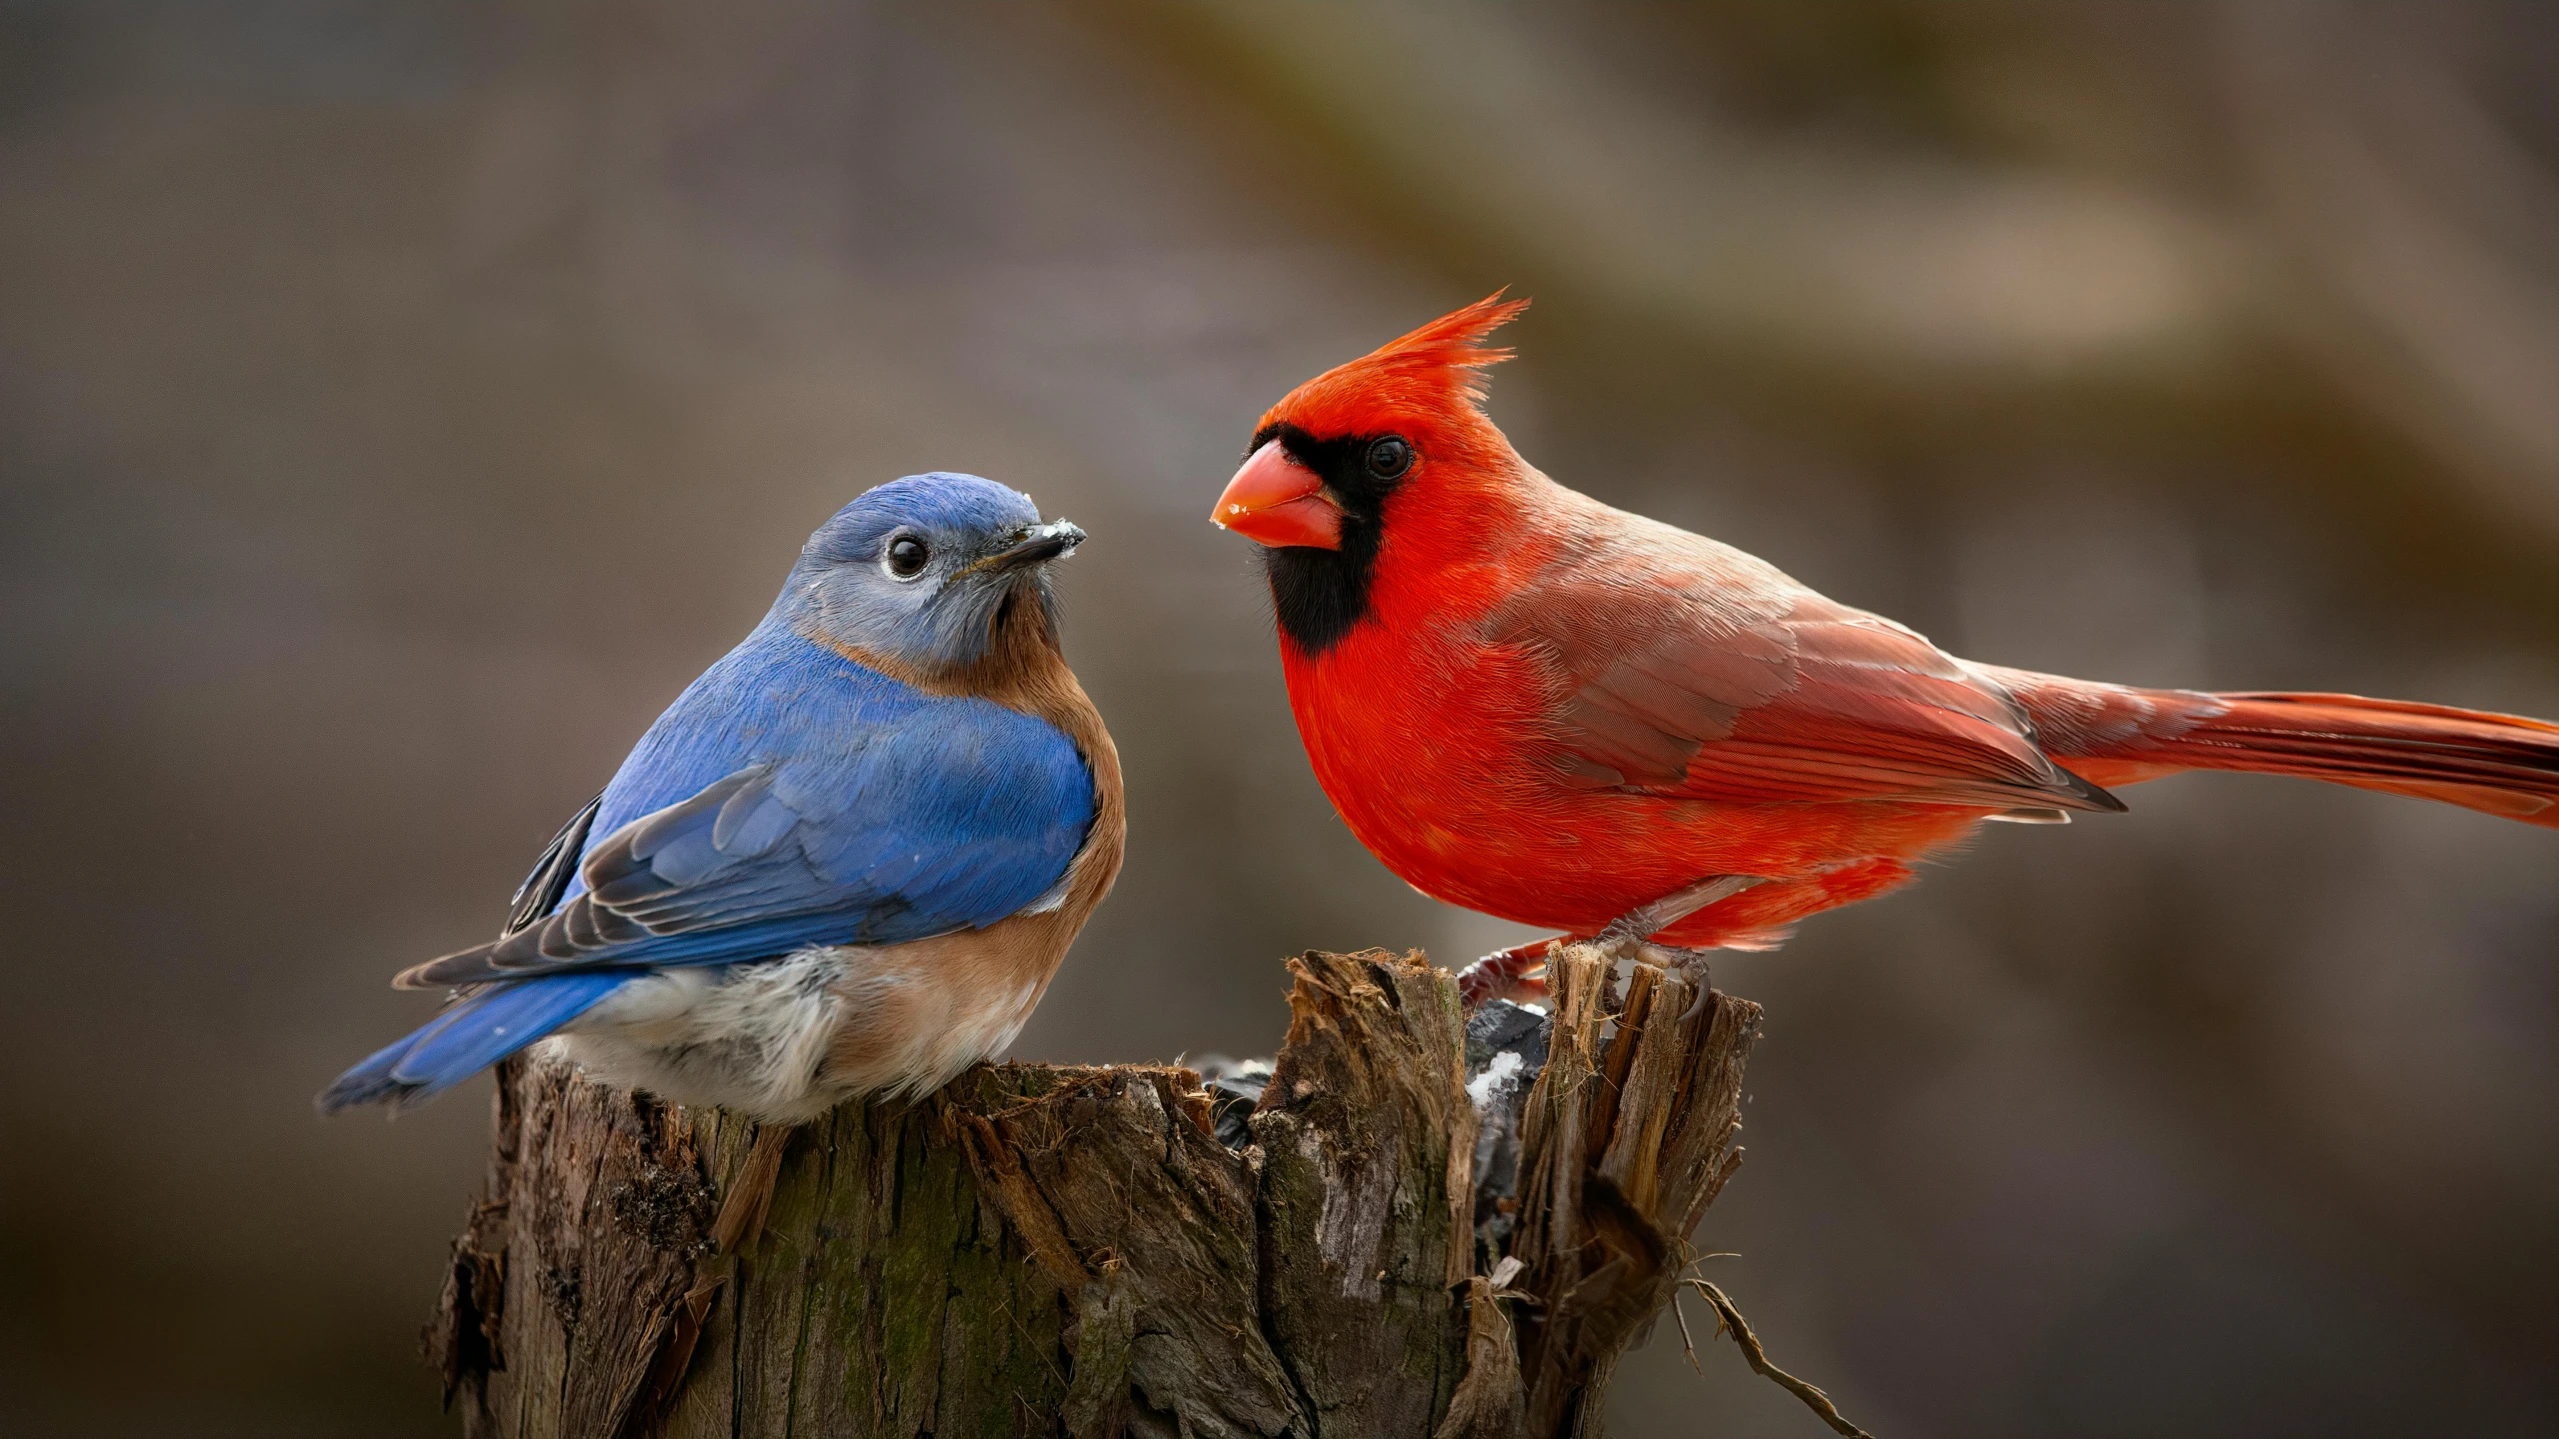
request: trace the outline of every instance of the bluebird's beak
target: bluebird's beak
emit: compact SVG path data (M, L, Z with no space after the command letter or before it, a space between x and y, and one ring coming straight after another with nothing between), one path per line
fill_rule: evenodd
M986 571L1005 572L1061 558L1072 553L1087 537L1080 527L1062 519L1056 522L1030 526L1016 533L1005 547L984 556L969 567L970 572Z
M1258 447L1229 482L1212 511L1212 522L1266 546L1340 549L1342 512L1318 475L1294 459L1277 438Z

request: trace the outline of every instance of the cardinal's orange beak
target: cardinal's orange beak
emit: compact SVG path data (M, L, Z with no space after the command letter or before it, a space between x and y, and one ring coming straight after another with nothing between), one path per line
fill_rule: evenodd
M1342 513L1317 474L1294 460L1276 438L1260 446L1237 471L1217 501L1211 517L1216 524L1266 546L1339 549Z

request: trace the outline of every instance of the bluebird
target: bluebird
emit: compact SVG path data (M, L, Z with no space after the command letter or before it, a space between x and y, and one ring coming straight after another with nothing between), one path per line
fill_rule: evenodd
M592 1076L686 1104L723 1106L774 1122L800 1122L861 1093L927 1093L1010 1044L1120 868L1125 828L1121 775L1112 739L1063 657L1049 567L1086 538L1071 522L1043 523L1029 497L976 476L931 472L879 485L848 504L812 535L766 617L650 726L605 789L560 831L519 890L501 938L408 969L396 985L461 991L435 1020L356 1065L318 1098L324 1113L366 1103L416 1104L547 1036Z

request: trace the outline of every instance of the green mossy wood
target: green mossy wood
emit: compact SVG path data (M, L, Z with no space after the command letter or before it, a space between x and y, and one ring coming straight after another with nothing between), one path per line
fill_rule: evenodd
M1527 1096L1512 1264L1478 1245L1463 1027L1452 979L1415 955L1311 953L1293 961L1292 1024L1241 1154L1219 1143L1197 1075L1175 1067L984 1066L924 1103L854 1104L787 1134L591 1084L556 1062L518 1062L501 1073L489 1194L458 1241L428 1345L472 1436L707 1439L711 1436L1300 1436L1304 1439L1454 1439L1598 1433L1609 1369L1667 1305L1690 1254L1686 1239L1736 1162L1740 1078L1759 1010L1639 963L1621 1006L1611 1002L1608 961L1578 948L1557 956L1553 1057Z

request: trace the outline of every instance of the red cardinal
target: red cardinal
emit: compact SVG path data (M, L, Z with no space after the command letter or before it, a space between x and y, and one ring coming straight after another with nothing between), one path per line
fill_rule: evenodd
M1508 357L1484 339L1527 305L1494 297L1449 315L1302 385L1265 414L1213 520L1264 545L1291 704L1317 776L1350 829L1388 868L1430 896L1517 922L1683 948L1771 946L1803 916L1892 890L1987 819L2060 822L2072 812L2123 810L2111 788L2195 768L2281 773L2418 796L2559 828L2559 724L2348 695L2138 689L1969 663L1896 622L1834 602L1733 547L1604 505L1554 482L1523 459L1482 412L1478 368ZM1469 971L1470 998L1514 984L1544 954L1541 941Z

